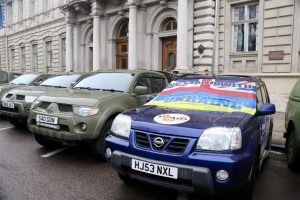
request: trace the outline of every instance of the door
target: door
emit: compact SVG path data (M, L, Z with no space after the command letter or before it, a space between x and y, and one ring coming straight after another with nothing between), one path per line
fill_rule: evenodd
M176 66L176 59L177 51L176 53L177 43L177 37L175 36L173 37L164 38L162 41L162 70L174 70Z
M128 39L119 39L116 43L116 68L119 69L128 69Z

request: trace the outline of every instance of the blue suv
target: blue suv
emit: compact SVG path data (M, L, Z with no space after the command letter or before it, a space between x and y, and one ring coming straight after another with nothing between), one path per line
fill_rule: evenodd
M118 115L115 119L111 128L111 133L106 139L106 155L110 160L112 165L118 172L121 179L125 182L136 180L188 193L220 194L229 193L239 194L239 199L251 199L253 181L263 162L269 155L272 136L273 121L270 115L275 113L275 106L270 102L266 86L260 78L248 76L224 75L188 75L173 82L152 100L143 106Z

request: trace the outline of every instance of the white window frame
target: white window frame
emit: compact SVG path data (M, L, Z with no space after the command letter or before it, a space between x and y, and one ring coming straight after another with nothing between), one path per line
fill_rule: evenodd
M8 1L6 4L7 12L6 16L7 14L7 24L10 25L13 23L13 1Z
M26 71L26 49L24 45L21 45L20 48L20 67L21 71Z
M44 0L44 11L47 11L52 9L53 5L52 1L54 0Z
M259 33L260 35L259 28L259 15L262 13L258 13L255 19L249 19L249 6L256 5L257 5L259 9L259 3L257 2L254 3L246 3L235 5L232 6L231 9L232 14L231 19L232 35L231 40L232 38L231 47L231 51L235 53L256 53L258 52L259 38ZM234 29L235 25L242 25L240 24L244 24L244 50L239 52L237 51L236 50L235 42L234 37L234 33L235 35ZM257 30L256 41L256 50L254 51L249 51L248 48L249 28L249 24L252 23L257 23L256 32ZM241 7L239 6L244 6L245 10L245 16L244 20L234 21L234 11L235 7Z
M10 48L10 59L9 66L11 71L15 71L15 55L16 51L15 53L15 48Z
M38 68L38 44L36 42L32 42L31 50L32 54L31 52L32 56L31 63L33 71L36 72L37 72ZM36 51L34 51L34 49L36 46Z
M36 15L37 13L37 4L38 0L30 0L30 16L32 17Z
M46 60L45 64L47 70L48 68L48 70L52 68L53 66L53 44L52 40L46 40L45 43L45 55L46 57L45 62Z
M66 66L66 37L62 37L61 40L61 65L64 69Z
M23 13L24 7L24 1L22 0L18 0L18 20L21 21L23 20L24 16L24 11Z

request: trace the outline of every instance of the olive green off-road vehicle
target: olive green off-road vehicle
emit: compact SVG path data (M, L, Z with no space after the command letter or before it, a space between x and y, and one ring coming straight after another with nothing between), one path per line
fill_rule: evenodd
M61 90L61 89L70 87L72 83L76 82L83 76L80 74L68 73L70 74L62 74L53 76L44 81L38 86L28 86L14 89L10 91L3 95L1 101L6 103L2 105L10 105L7 107L0 106L0 110L1 114L7 117L8 121L15 126L19 127L23 127L27 123L27 119L31 105L38 97L51 91Z
M167 81L165 75L157 72L143 70L133 71L95 71L80 81L71 89L62 90L49 93L38 98L32 105L28 120L28 126L37 142L43 146L51 148L60 146L64 143L71 143L86 142L90 143L93 151L99 159L104 157L104 141L111 126L113 120L118 114L123 112L128 109L140 106L145 103L148 95L156 94L166 87Z

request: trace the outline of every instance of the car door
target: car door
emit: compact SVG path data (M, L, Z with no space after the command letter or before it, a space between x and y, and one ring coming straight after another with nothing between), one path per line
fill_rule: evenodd
M267 117L269 116L258 116L259 128L261 135L261 159L262 157L267 144ZM262 91L262 86L259 82L259 84L257 84L257 100L258 108L263 104L264 104L263 94Z
M156 74L152 74L151 73L147 74L144 74L138 78L134 87L134 88L137 86L145 86L149 89L147 93L148 94L135 96L136 102L137 102L137 106L140 106L146 103L146 98L147 100L148 95L156 95L166 87L167 83L167 81L165 77L164 76L160 76Z
M266 145L268 148L268 146L271 141L272 133L273 124L272 117L271 115L267 115L265 116L266 122L266 128L265 126L266 132ZM269 104L270 102L269 96L265 85L264 83L261 84L261 88L263 103L265 104Z

